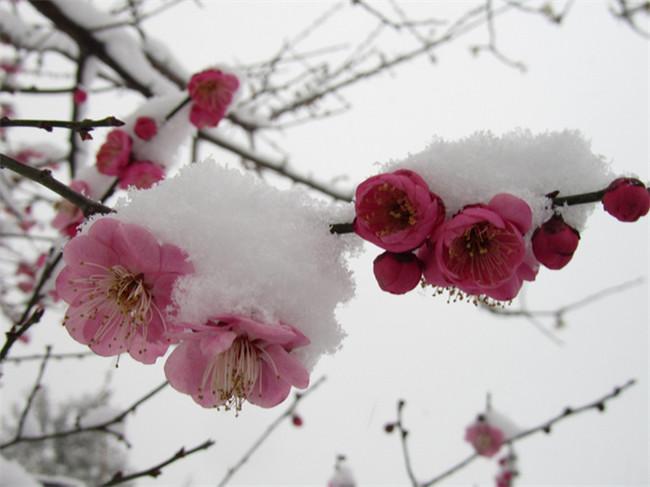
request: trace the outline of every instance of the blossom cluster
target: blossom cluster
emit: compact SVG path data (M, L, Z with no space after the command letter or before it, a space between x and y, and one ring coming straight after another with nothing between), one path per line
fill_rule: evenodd
M117 186L121 189L132 187L139 189L147 189L164 179L168 162L157 159L170 157L162 148L173 143L171 140L163 141L170 133L179 134L189 133L172 126L167 134L158 134L172 118L187 102L191 102L189 116L181 117L181 125L203 128L216 126L225 115L239 86L239 80L235 75L216 69L207 69L192 76L188 82L187 93L180 103L174 108L163 102L154 111L143 106L140 111L151 112L146 115L137 113L126 127L111 130L96 154L95 170L98 174L117 178ZM80 210L72 204L64 200L57 204L57 214L51 224L63 234L70 237L74 236L84 217ZM101 198L111 187L111 183L99 186L89 179L78 178L70 183L70 188L90 198ZM80 86L73 93L75 103L80 104L86 102L87 94Z
M507 193L496 194L488 202L471 202L454 214L447 217L443 200L432 191L420 175L410 169L400 169L393 172L376 175L362 182L356 189L354 230L359 236L385 250L373 263L374 274L381 289L394 294L403 294L413 289L421 282L441 288L461 291L464 295L508 301L516 297L524 281L534 281L540 264L551 269L560 269L570 261L580 238L578 231L567 224L558 211L537 229L532 228L533 214L529 205L522 199ZM642 182L631 178L618 178L603 191L602 202L606 211L622 221L634 221L649 212L650 195Z
M74 339L89 346L97 355L112 356L125 352L141 363L151 364L166 353L170 345L179 344L167 359L164 369L167 379L174 388L193 397L196 402L205 407L241 408L244 400L263 407L273 407L286 398L292 385L303 389L309 385L309 375L305 367L291 352L310 343L309 339L293 326L283 323L267 324L251 316L233 315L214 316L204 323L184 323L177 319L177 307L172 300L172 289L180 278L194 272L194 267L186 253L175 245L159 242L146 228L106 217L94 221L87 232L72 238L64 248L63 257L65 265L56 279L57 294L69 305L63 324Z

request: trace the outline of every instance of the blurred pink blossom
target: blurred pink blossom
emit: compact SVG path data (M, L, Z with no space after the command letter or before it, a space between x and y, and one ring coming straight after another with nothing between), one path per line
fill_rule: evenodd
M289 325L281 323L269 324L239 315L225 315L216 317L202 325L188 325L189 332L177 335L182 341L169 357L165 365L165 374L172 387L181 392L191 395L194 400L203 407L214 407L223 406L227 409L241 410L244 400L265 408L273 407L286 399L292 386L305 389L309 383L309 374L300 361L290 352L296 348L308 345L309 341L300 331Z
M132 143L130 136L125 131L118 129L113 129L107 136L106 140L99 150L96 157L98 171L106 175L119 176L129 162Z
M503 444L505 438L503 433L499 428L492 426L483 420L478 420L466 428L465 440L472 444L477 454L487 457L492 457L498 452Z
M54 205L58 210L52 222L52 226L61 232L61 233L70 237L76 235L78 225L84 220L83 212L76 205L65 199L63 199ZM90 189L88 183L82 180L72 180L69 186L72 190L89 197Z
M88 97L87 92L83 89L79 87L77 87L73 92L73 102L76 104L82 104L86 102Z
M123 189L133 186L139 189L147 189L157 182L164 179L165 173L164 168L150 161L143 160L145 161L136 161L128 165L121 174L119 182L119 187Z
M157 133L158 128L156 122L153 118L149 117L138 117L134 125L134 132L138 138L147 141L151 140Z
M430 191L425 181L413 171L403 169L390 173L376 175L362 182L356 189L355 204L356 217L354 221L354 230L361 237L390 252L405 252L419 247L436 227L442 223L445 212L442 200Z
M193 271L193 267L182 250L174 245L160 244L150 232L138 225L122 223L112 218L102 218L95 221L86 234L72 238L63 249L64 266L56 280L57 295L69 304L63 324L74 339L89 346L97 355L110 356L127 351L135 360L149 364L165 353L171 341L166 332L178 331L176 325L168 321L164 314L165 310L172 305L171 295L174 284L178 278Z
M226 73L217 69L208 69L193 75L188 84L188 90L193 104L191 109L190 118L191 123L198 128L202 128L206 126L216 126L225 115L228 107L232 101L235 93L239 87L239 80L232 74Z

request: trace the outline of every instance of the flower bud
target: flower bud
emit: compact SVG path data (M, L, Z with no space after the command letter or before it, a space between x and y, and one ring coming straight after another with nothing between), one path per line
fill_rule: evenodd
M637 179L631 178L618 178L612 182L606 190L605 194L602 199L602 202L605 210L620 221L629 222L637 221L641 217L647 214L650 208L650 194L644 184Z
M134 125L134 132L138 138L143 140L148 141L154 137L157 133L157 126L156 122L153 118L149 117L138 117Z
M536 258L541 264L550 269L557 270L563 268L571 259L578 245L580 237L579 232L564 222L562 216L556 214L550 219L534 231L532 238L532 246L533 252Z
M419 283L422 273L422 264L418 258L412 253L400 253L384 252L373 261L373 271L380 288L385 291L394 294L403 294L415 288Z

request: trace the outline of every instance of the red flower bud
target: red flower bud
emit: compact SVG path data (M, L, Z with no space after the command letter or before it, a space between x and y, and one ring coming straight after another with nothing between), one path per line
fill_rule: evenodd
M301 427L303 424L303 420L300 415L294 414L292 417L292 424L297 427Z
M557 270L563 268L571 259L578 245L580 237L579 232L564 222L563 217L559 215L555 215L550 219L534 231L532 238L532 247L534 255L541 264L550 269Z
M413 253L403 253L399 254L390 252L384 252L373 261L373 271L380 288L385 291L394 294L403 294L415 288L420 281L422 273L422 263Z
M606 190L605 194L602 199L602 202L605 210L620 221L629 222L637 221L641 217L647 214L650 208L650 194L644 184L637 179L631 178L618 178L612 182Z
M143 140L148 141L154 137L157 133L157 126L156 122L153 118L149 117L138 117L134 125L134 132L136 136Z
M73 102L78 105L81 104L85 103L87 100L87 92L83 89L78 87L74 90L73 95Z

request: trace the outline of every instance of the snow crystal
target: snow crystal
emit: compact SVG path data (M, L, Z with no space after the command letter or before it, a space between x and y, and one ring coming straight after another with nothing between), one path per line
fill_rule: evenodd
M270 323L285 322L301 330L311 341L311 345L295 351L308 368L313 367L321 353L334 353L344 335L334 316L336 306L352 297L354 291L350 273L342 255L359 245L359 240L352 235L338 236L329 233L329 224L348 215L345 207L317 202L299 188L282 191L268 185L254 175L218 166L213 160L184 167L180 174L149 190L129 192L130 202L119 201L117 219L146 227L162 241L179 246L188 253L195 267L195 273L182 279L175 289L175 299L180 308L179 317L182 322L199 323L217 315L234 313L252 316Z
M603 189L614 179L606 162L591 152L589 143L577 131L550 132L534 135L528 130L516 130L499 137L487 132L480 132L456 141L448 141L437 138L424 150L401 161L389 163L385 170L404 168L413 169L426 180L431 190L443 199L449 217L468 204L487 203L496 193L510 193L525 200L533 211L533 230L553 215L545 195L557 190L563 196ZM587 218L593 209L592 204L561 208L561 212L566 222L579 230L583 229Z

